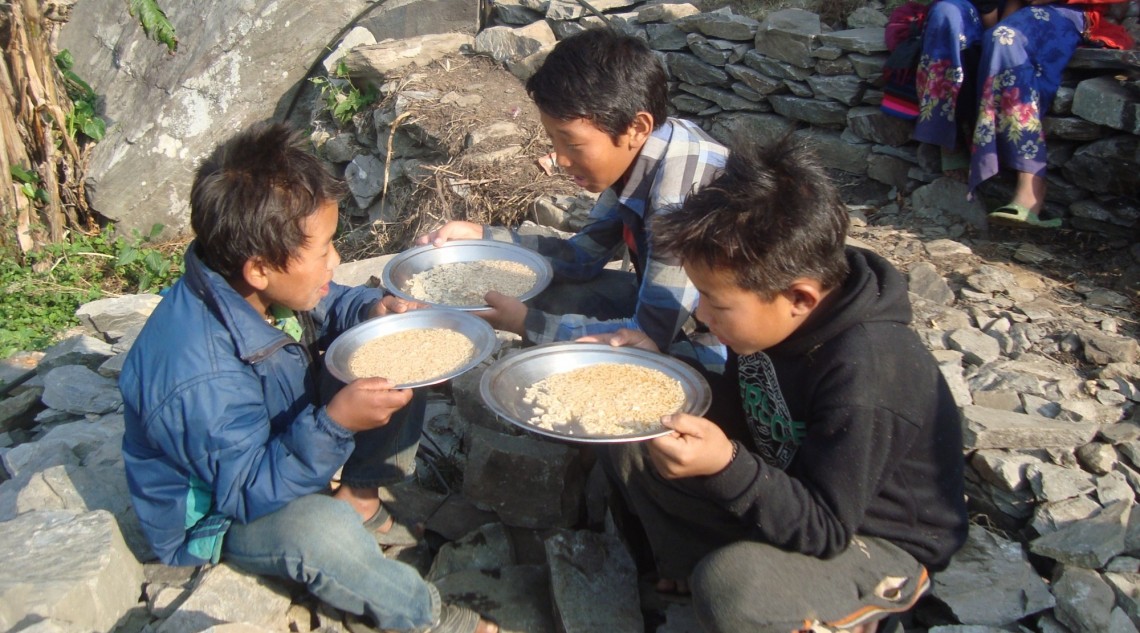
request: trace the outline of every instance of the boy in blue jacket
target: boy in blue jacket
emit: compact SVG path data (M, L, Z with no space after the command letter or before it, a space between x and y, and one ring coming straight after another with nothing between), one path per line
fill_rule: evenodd
M704 631L774 633L810 630L875 631L884 616L908 610L929 586L928 572L942 569L965 540L967 524L959 411L934 359L908 324L912 316L904 277L884 259L868 251L844 246L849 214L826 175L810 155L787 139L774 147L735 146L723 174L653 226L659 248L677 256L700 293L697 315L731 351L723 376L709 376L713 399L706 418L678 413L663 419L671 434L641 443L613 444L599 457L643 528L657 566L661 590L690 591ZM653 348L643 334L628 330L609 336L610 342Z
M557 165L585 190L599 195L586 226L570 238L522 235L508 229L455 220L418 238L418 243L440 245L452 239L492 239L517 243L550 258L555 280L542 294L526 303L493 291L485 298L492 309L476 313L500 330L515 332L528 343L537 344L630 328L645 332L661 350L677 344L676 351L715 366L723 365L723 349L693 347L681 331L696 304L696 291L676 261L655 249L651 239L650 221L679 205L686 195L710 181L724 164L728 150L692 122L667 116L668 90L666 71L657 56L641 39L607 29L593 29L561 39L525 87L539 109L540 119L553 145ZM605 269L606 264L618 257L627 246L636 273Z
M125 403L124 461L132 501L149 542L162 562L173 566L228 562L255 574L286 578L306 585L314 595L336 608L372 619L382 629L467 633L498 630L472 611L441 603L437 590L408 565L385 558L370 527L383 531L392 521L380 508L377 486L404 478L415 452L397 449L419 441L423 402L381 378L355 380L324 400L319 392L320 352L342 331L364 320L409 308L378 290L331 283L339 258L333 242L344 185L325 170L299 134L280 124L257 124L224 143L198 168L191 192L191 224L196 236L185 255L185 274L170 290L148 320L126 359L119 383ZM334 496L323 494L342 465L341 485Z

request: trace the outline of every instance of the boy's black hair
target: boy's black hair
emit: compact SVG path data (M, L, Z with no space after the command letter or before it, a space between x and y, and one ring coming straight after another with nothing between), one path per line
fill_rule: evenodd
M556 45L539 69L526 83L527 92L542 113L559 120L586 119L614 139L627 131L639 110L652 114L655 129L665 122L668 96L666 72L656 54L640 39L608 29L591 29L565 38Z
M240 279L245 261L259 256L276 270L283 270L307 240L302 222L326 202L338 202L346 192L345 184L330 174L309 148L308 142L299 131L280 123L258 123L232 137L217 147L198 168L191 191L191 225L196 237L196 252L205 264L227 279Z
M796 278L818 279L825 290L842 284L849 271L844 248L850 216L837 191L813 153L787 135L769 148L750 142L733 148L721 174L698 191L689 195L679 209L656 217L653 227L655 245L687 262L732 271L738 285L769 300L790 286Z

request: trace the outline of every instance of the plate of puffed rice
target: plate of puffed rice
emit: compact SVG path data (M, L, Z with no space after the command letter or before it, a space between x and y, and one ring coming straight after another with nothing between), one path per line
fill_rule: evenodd
M492 290L526 301L543 291L552 280L553 272L549 261L538 253L512 243L489 240L453 240L439 246L429 245L414 247L395 255L384 267L381 282L385 289L403 299L465 311L487 310L484 295Z
M502 358L485 371L480 381L480 395L489 408L505 420L529 431L565 440L596 443L638 441L669 434L670 430L661 425L661 417L678 412L702 416L711 404L711 392L708 383L696 369L670 356L630 347L615 347L604 344L565 342L536 346Z

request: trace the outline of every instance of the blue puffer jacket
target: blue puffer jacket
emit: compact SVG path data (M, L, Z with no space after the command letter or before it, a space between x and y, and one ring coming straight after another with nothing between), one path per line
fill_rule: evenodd
M333 422L318 403L316 378L309 349L272 326L219 275L198 260L192 243L185 256L186 272L154 311L128 354L119 382L125 405L124 461L132 502L151 545L162 562L172 565L198 565L219 560L223 535L232 520L245 523L272 512L297 497L321 490L354 449L353 433ZM337 334L365 319L383 291L330 284L330 292L314 311L298 315L319 348L324 349Z

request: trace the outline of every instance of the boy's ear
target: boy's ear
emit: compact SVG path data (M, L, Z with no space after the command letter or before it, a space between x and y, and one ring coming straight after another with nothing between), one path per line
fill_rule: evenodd
M242 268L242 276L245 283L255 290L259 291L264 290L268 286L269 270L268 264L260 257L253 257L246 260Z
M628 129L628 133L630 137L630 142L639 148L653 132L655 122L653 115L645 111L639 111L635 116Z
M818 280L802 278L794 281L787 291L791 303L794 316L806 316L818 306L824 295L820 284Z

